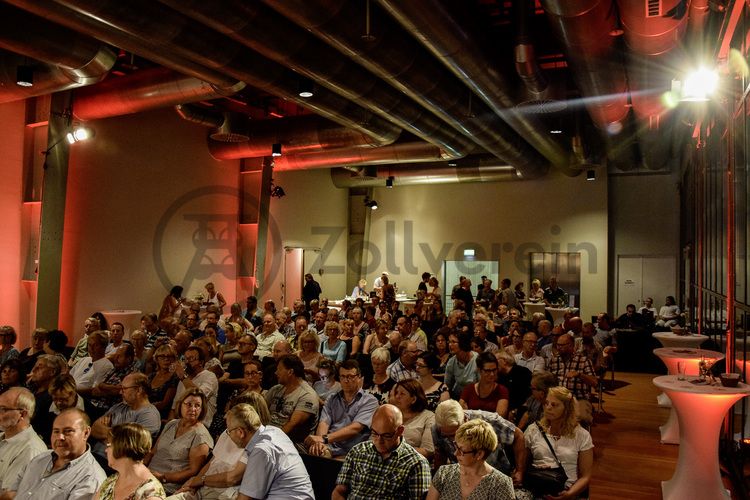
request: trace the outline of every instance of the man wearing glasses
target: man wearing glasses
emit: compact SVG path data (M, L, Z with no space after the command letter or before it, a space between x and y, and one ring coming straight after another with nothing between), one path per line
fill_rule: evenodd
M30 419L34 412L35 406L35 397L28 389L17 387L12 387L0 395L0 438L0 497L9 489L9 485L24 469L31 459L48 450L45 444L30 425Z
M399 346L399 358L395 361L387 368L387 372L390 378L396 382L409 379L418 379L419 376L416 370L416 362L417 358L421 352L415 342L407 340L403 340ZM409 321L405 318L399 318L400 321Z
M423 499L431 484L430 466L426 459L401 438L404 432L403 417L399 409L392 405L387 404L378 408L373 415L370 434L371 440L356 445L347 455L336 481L337 485L332 495L333 500L348 498L353 499L376 498L381 500L392 499Z
M217 396L219 385L217 377L212 371L204 369L206 354L201 348L191 346L186 351L184 355L184 363L175 363L175 374L180 381L178 384L172 409L169 414L170 419L175 417L181 396L187 389L197 388L201 390L206 397L208 407L203 422L206 427L209 427L216 411Z
M556 340L557 355L550 360L548 370L556 376L560 385L569 389L578 400L577 409L577 415L582 425L590 425L592 418L592 406L589 400L590 389L597 385L598 381L591 363L585 354L575 351L575 342L573 336L569 334L563 334Z
M322 411L316 434L305 438L305 445L311 455L321 456L329 458L345 455L350 451L353 446L368 439L368 431L371 425L373 415L378 407L378 401L374 396L362 390L362 378L357 360L345 360L338 369L339 379L342 390L327 399Z

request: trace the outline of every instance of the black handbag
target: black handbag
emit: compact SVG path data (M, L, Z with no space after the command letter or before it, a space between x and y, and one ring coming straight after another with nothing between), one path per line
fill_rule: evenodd
M546 495L556 495L565 490L565 485L568 478L566 473L544 431L537 421L536 424L539 429L555 459L557 461L558 467L547 468L529 467L526 472L524 478L524 487L533 493L535 497L540 497Z

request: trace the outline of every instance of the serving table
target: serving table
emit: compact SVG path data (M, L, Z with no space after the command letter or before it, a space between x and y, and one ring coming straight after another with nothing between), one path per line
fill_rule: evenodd
M708 340L708 336L704 335L696 334L678 335L672 332L656 332L651 335L658 340L664 347L670 347L697 348L704 342Z

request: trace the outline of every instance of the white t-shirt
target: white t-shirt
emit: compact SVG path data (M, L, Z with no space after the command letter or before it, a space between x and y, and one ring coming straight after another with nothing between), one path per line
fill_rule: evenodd
M114 368L112 363L105 357L94 362L90 356L87 356L78 361L70 370L70 374L75 380L78 389L89 389L98 385L103 382L107 374Z
M205 395L208 403L207 410L203 423L207 429L210 425L217 408L217 396L219 385L216 375L212 372L207 370L203 370L196 377L192 379L193 384L197 386ZM181 396L186 390L185 386L181 380L177 387L172 409L176 412Z
M578 452L594 448L590 433L581 427L577 425L573 437L565 436L556 439L548 434L547 437L564 469L568 478L565 487L570 487L578 478ZM538 426L534 424L529 426L524 434L526 448L532 453L532 465L536 467L558 467L557 463Z

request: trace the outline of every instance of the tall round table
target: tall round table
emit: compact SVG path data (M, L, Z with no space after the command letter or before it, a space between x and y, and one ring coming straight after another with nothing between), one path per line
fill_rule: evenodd
M544 314L545 310L545 306L544 302L523 302L524 309L526 318L531 318L532 315L536 313L540 313Z
M560 308L554 307L545 307L545 310L550 313L553 320L553 325L558 325L563 323L565 313L568 312L577 313L580 309L573 307L564 307Z
M704 342L708 340L708 336L699 334L677 335L671 332L656 332L651 335L658 340L664 347L674 347L697 348Z
M715 351L705 350L693 348L672 348L662 347L653 351L665 364L668 370L669 375L678 375L677 364L681 361L685 363L685 374L688 376L697 376L699 373L699 365L701 358L710 360L714 363L724 358L725 354ZM661 441L662 444L679 444L679 425L676 413L669 397L663 391L657 398L658 405L671 408L669 417L666 423L660 427Z
M723 486L720 474L718 455L718 445L720 429L724 418L731 407L738 401L750 393L750 386L743 384L733 388L704 384L694 384L690 380L678 381L676 375L667 375L654 378L653 383L670 397L678 417L680 430L680 448L675 472L670 480L662 482L662 494L664 500L703 499L729 499L730 495Z

